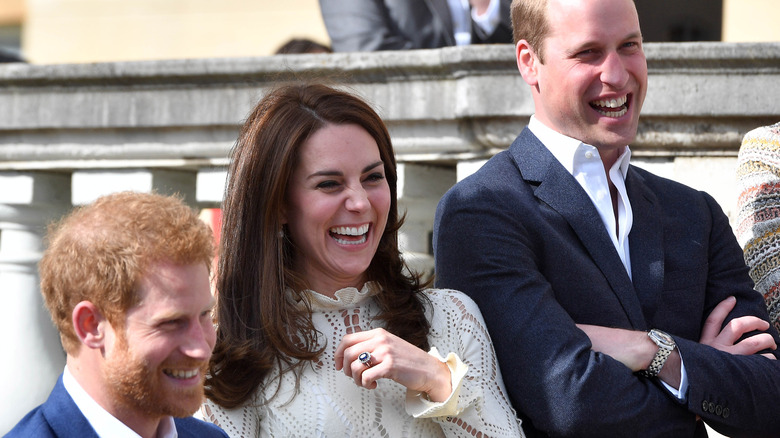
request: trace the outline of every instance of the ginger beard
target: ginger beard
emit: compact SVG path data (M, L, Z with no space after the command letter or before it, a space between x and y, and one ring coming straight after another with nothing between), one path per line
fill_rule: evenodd
M124 334L119 334L116 347L112 355L106 359L105 380L113 399L126 410L152 417L168 416L179 417L189 417L202 405L204 398L204 389L203 385L209 362L200 363L194 360L172 363L166 362L154 369L147 361L133 355L128 346ZM167 369L181 369L184 368L200 368L200 384L181 387L171 383L172 377L163 372Z

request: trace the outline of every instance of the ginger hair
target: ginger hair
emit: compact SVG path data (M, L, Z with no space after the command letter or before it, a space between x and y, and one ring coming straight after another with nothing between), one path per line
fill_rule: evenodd
M124 192L104 196L89 205L75 209L60 221L50 226L47 238L49 244L39 264L41 292L52 319L60 334L63 347L69 355L78 354L80 343L72 323L72 311L80 301L89 301L96 305L115 328L124 328L124 313L139 302L138 287L150 264L163 261L181 265L203 263L211 270L214 247L211 231L192 209L185 205L179 198L145 193Z

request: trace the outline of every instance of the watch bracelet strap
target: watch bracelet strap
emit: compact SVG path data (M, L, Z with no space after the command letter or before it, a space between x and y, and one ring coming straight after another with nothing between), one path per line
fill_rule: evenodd
M669 337L670 335L655 329L647 333L650 339L659 347L647 369L640 371L637 373L645 377L655 377L659 374L668 358L675 347L674 342L671 340L671 345L667 346L666 343L657 338L659 334ZM654 331L657 335L653 335Z
M659 346L659 348L653 359L647 369L639 371L639 374L645 377L655 377L659 374L672 350L665 348Z

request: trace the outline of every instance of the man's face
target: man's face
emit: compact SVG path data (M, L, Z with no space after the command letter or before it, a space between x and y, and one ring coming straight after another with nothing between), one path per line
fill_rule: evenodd
M549 0L547 12L551 32L543 43L544 65L535 58L535 115L542 122L561 133L597 147L606 152L629 144L635 138L640 112L647 90L647 68L637 13L632 0Z
M204 264L180 265L156 263L144 278L139 291L141 302L127 312L125 332L116 332L116 342L106 352L105 382L116 406L127 414L153 418L169 415L179 417L191 416L202 404L204 375L215 343L215 331L211 316L214 300L210 290L208 270Z

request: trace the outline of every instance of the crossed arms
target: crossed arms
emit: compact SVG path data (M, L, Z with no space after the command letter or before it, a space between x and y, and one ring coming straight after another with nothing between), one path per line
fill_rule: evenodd
M572 215L589 217L585 207L575 206L567 217L549 199L539 200L545 189L520 180L511 162L493 159L468 184L457 186L439 203L434 234L437 286L459 289L469 294L479 304L491 334L512 403L524 419L524 426L557 436L693 436L698 416L720 431L735 436L745 432L757 437L780 430L775 401L780 393L780 365L755 352L776 346L778 334L770 327L766 336L749 336L765 328L766 311L762 297L753 290L740 249L720 208L710 196L647 175L648 191L663 199L645 205L632 197L636 230L656 228L659 232L651 239L631 235L633 283L646 282L649 272L662 273L659 288L653 292L632 289L630 279L621 284L607 266L623 269L617 256L606 255L611 244L595 231L593 236L572 229ZM634 371L646 368L657 348L643 333L653 327L672 334L684 361L689 387L681 403L653 380L634 375ZM662 378L674 385L679 377L679 367L673 360L662 369ZM659 260L637 256L651 240L657 241ZM728 416L704 408L715 405L729 407ZM605 240L603 247L583 245L583 239ZM728 322L721 331L720 321Z

